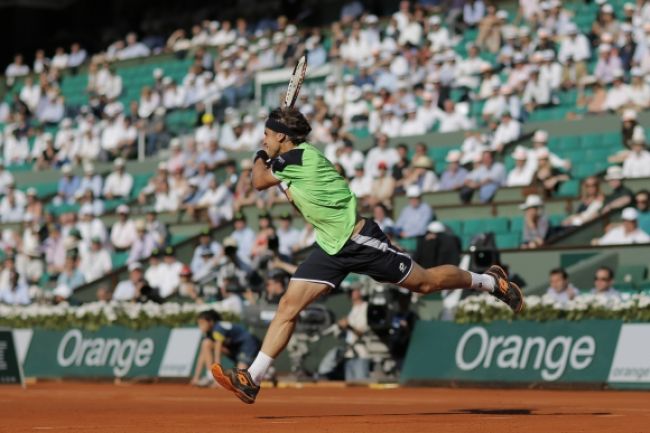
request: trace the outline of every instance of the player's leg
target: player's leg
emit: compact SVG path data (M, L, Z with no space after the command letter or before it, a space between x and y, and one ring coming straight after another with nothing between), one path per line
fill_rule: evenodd
M426 269L413 262L411 271L398 285L419 293L427 294L442 290L457 289L472 289L490 293L507 304L513 311L518 312L523 308L523 296L519 286L509 281L506 272L499 266L491 266L485 273L481 274L466 271L452 265L444 265Z
M260 389L259 384L273 361L287 345L295 327L300 311L320 296L329 290L330 286L324 283L292 279L286 292L280 300L276 313L268 328L261 350L248 370L242 369L232 369L224 370L219 363L212 365L211 370L216 381L223 387L233 392L244 402L249 404L253 404Z

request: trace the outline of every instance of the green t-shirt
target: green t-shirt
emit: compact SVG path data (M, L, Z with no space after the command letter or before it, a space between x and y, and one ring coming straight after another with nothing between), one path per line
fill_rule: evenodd
M357 208L356 198L349 188L347 181L339 174L329 160L314 146L306 142L297 146L293 149L278 156L273 162L271 167L274 174L281 182L281 187L288 195L293 203L307 221L314 226L316 234L316 240L320 247L328 254L333 255L339 252L352 233L356 222Z

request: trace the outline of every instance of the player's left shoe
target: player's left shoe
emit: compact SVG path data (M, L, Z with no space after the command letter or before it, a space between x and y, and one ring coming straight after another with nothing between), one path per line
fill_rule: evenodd
M512 309L514 313L519 313L524 307L524 299L523 294L518 285L508 280L508 277L505 271L499 266L493 264L485 273L495 279L495 289L491 294L508 305Z
M214 378L222 387L234 393L239 399L248 404L253 404L260 389L260 386L255 384L247 370L234 368L230 369L225 369L219 364L213 364L211 367L211 371Z

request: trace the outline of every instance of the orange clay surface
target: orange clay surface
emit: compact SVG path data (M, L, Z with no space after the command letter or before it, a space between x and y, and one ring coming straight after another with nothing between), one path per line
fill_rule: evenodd
M298 389L262 389L256 404L248 407L226 391L214 389L199 389L180 384L154 384L116 385L105 383L48 382L29 385L26 390L11 386L0 386L0 432L47 432L110 433L223 432L233 433L250 432L270 433L383 432L472 432L522 433L609 432L625 433L650 432L650 393L601 391L488 390L431 388L410 388L388 389L314 387Z

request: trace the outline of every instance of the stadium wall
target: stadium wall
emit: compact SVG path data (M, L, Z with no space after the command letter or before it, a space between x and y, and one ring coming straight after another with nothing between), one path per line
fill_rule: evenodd
M408 385L437 383L468 384L474 386L502 386L593 387L650 389L650 346L644 343L650 340L650 324L623 323L615 320L586 320L578 322L555 321L547 322L522 321L464 325L446 322L429 322L421 321L416 325L401 376L401 382Z

